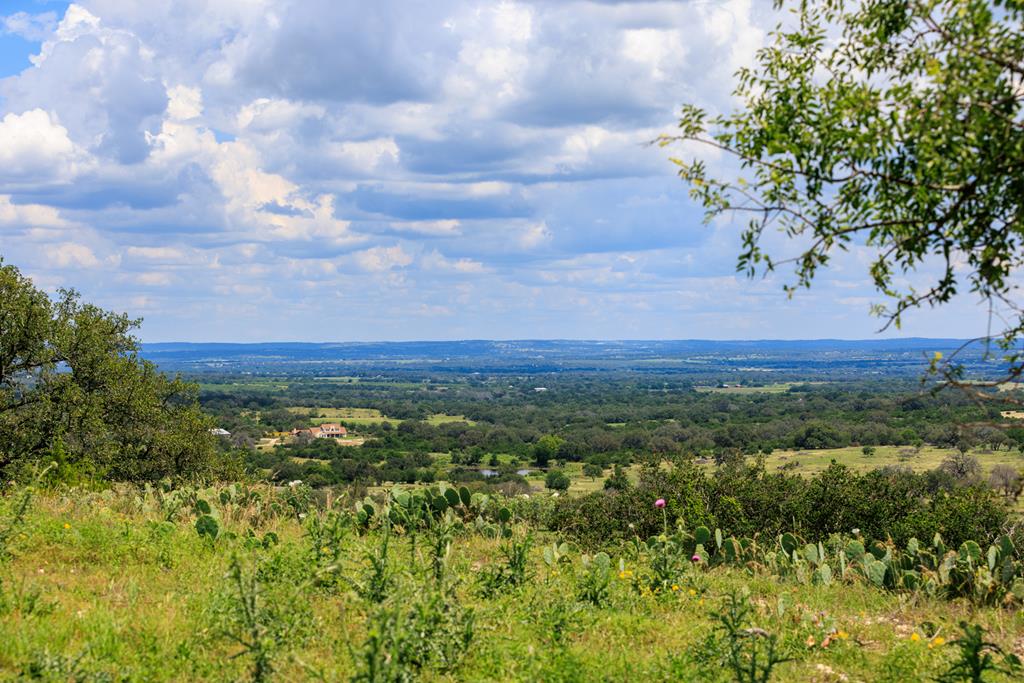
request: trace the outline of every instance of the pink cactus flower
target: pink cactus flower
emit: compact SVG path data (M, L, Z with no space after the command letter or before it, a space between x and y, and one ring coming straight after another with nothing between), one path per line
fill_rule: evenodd
M701 557L697 554L694 554L691 558L691 562L697 563L701 561Z
M662 498L658 498L654 503L655 507L660 509L665 507L666 505L666 501Z

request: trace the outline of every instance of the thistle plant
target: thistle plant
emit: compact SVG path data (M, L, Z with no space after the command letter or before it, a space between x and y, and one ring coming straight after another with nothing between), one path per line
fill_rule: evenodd
M235 657L245 656L251 658L250 680L257 682L268 681L274 670L274 662L288 646L301 639L311 621L311 616L300 611L301 601L293 599L285 600L274 600L267 594L265 585L260 582L257 572L245 572L238 555L233 555L226 577L230 586L216 613L219 624L219 632L222 636L235 642L243 649Z
M506 588L516 588L525 584L532 575L529 560L529 553L533 544L533 537L530 532L518 538L513 537L503 544L501 550L503 561L489 565L479 574L480 590L483 595L489 597Z
M1020 659L1012 653L1006 653L995 643L985 640L985 630L979 625L961 622L960 626L963 633L960 637L950 642L949 646L958 649L957 658L942 676L937 679L940 683L956 683L966 681L973 683L981 683L991 679L987 674L1003 674L1012 678L1023 673Z
M723 643L726 653L726 663L733 675L733 680L737 683L767 683L771 678L774 669L777 665L792 659L782 656L776 635L754 626L750 623L753 610L746 595L733 592L725 596L721 610L713 615L718 624L716 634Z

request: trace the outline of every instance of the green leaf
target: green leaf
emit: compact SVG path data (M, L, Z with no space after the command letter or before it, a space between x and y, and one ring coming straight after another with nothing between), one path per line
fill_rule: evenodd
M883 562L876 560L870 560L865 566L866 574L868 578L875 586L880 587L884 586L887 567Z
M208 514L204 514L197 519L195 523L196 530L200 536L207 537L212 540L216 540L219 534L220 529L217 520Z

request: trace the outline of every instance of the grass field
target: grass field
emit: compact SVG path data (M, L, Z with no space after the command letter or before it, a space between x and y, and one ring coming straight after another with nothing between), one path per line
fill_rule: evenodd
M891 465L905 466L920 472L938 467L946 457L952 454L954 450L928 446L917 449L912 447L878 446L872 456L865 455L860 447L796 451L776 451L765 457L765 465L770 470L798 463L793 472L804 474L815 474L825 469L833 460L859 471L865 471ZM1017 451L992 451L976 449L970 453L977 457L986 476L997 464L1008 464L1018 468L1024 467L1024 455Z
M359 425L378 424L387 422L393 425L400 424L404 420L385 416L379 409L361 408L318 408L294 406L287 409L294 413L303 414L315 411L318 416L309 419L312 425L317 425L327 422L343 421L350 424ZM433 414L425 420L428 424L437 425L454 422L465 422L471 425L476 423L460 415Z
M305 529L288 516L260 520L244 509L222 509L220 522L237 537L200 538L188 511L165 522L166 514L149 497L75 492L37 498L9 547L12 557L0 565L4 591L0 612L0 678L52 680L217 681L250 679L255 655L235 638L250 642L239 607L245 590L256 590L255 615L268 641L262 645L274 680L387 680L366 677L383 617L431 595L430 557L424 541L413 548L406 537L393 538L386 561L392 582L380 605L346 584L320 585L303 573L311 551ZM616 574L601 605L576 600L584 571L579 552L570 548L565 562L549 568L541 559L541 548L555 539L538 531L525 567L532 580L486 597L479 590L480 573L501 555L501 542L466 533L455 536L447 564L452 589L446 604L473 611L470 646L448 671L424 670L424 681L731 681L714 628L726 594L749 591L753 625L775 634L789 661L777 667L774 681L903 681L932 679L946 669L955 653L949 645L962 618L986 626L989 638L1008 650L1024 654L1024 616L1022 612L880 591L860 582L822 586L798 584L724 568L691 571L678 590L663 594L640 593ZM361 581L368 570L362 559L380 551L380 533L359 538L350 532L343 536L343 573ZM276 534L281 543L268 548L243 542L249 529ZM637 559L625 554L613 558L617 574L619 558L630 573L640 570ZM232 579L232 558L238 558L242 582Z
M726 387L710 386L700 386L694 387L694 391L705 393L742 394L766 394L783 393L788 391L795 386L801 386L811 384L821 384L821 382L783 382L779 383L766 384L762 386L741 386L731 385Z

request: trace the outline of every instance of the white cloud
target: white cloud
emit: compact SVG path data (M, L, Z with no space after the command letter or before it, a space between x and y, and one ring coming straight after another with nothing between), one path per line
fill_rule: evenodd
M174 283L174 279L170 273L159 271L152 271L139 274L135 276L135 281L144 286L152 286L167 287Z
M718 111L729 108L734 69L750 60L775 18L767 2L481 2L461 0L361 3L326 0L187 0L169 3L80 0L58 18L6 17L3 28L43 41L32 67L0 82L0 225L5 259L29 266L41 282L73 285L115 307L145 307L157 336L179 336L185 320L196 336L236 337L265 310L286 311L288 336L324 338L353 331L323 326L322 301L339 301L368 324L358 333L372 336L494 336L620 333L624 326L602 322L605 311L630 312L630 329L663 331L659 311L705 312L721 298L737 301L749 284L732 276L737 245L733 223L705 228L661 150L644 144L674 125L679 103L690 101ZM849 300L867 295L854 263L840 281ZM419 313L417 326L406 326L404 316ZM430 319L453 312L439 327Z
M522 232L519 238L519 245L525 249L534 249L547 242L551 239L551 233L545 222L540 222L529 226Z
M376 247L354 253L355 262L362 270L370 272L382 272L397 268L403 268L413 263L413 256L408 253L399 245L388 247Z
M33 109L20 114L8 113L0 120L0 180L8 182L22 182L33 181L40 182L61 181L69 179L75 174L80 154L68 136L68 131L48 112L41 109Z
M323 106L308 104L277 98L259 98L242 107L237 114L236 123L239 129L250 130L256 132L274 132L294 125L305 119L319 119L325 116L326 110Z
M185 258L186 254L182 249L171 247L137 247L133 246L126 249L126 255L141 259L167 262L170 261L179 261Z
M0 32L10 33L31 41L40 41L48 37L55 30L57 19L55 12L47 12L39 14L32 14L22 11L0 17Z
M176 121L185 121L200 117L203 111L202 100L201 88L177 85L167 89L168 102L167 109L167 114L170 119Z
M423 256L420 260L420 264L425 270L432 271L445 271L463 274L481 274L489 271L482 262L467 258L463 258L451 259L447 258L437 250L433 250Z
M455 236L461 234L461 221L450 219L448 220L422 221L394 221L389 223L390 227L399 232L406 232L428 236Z
M0 225L22 228L42 227L47 228L66 228L71 225L68 221L62 218L58 210L52 207L38 204L18 204L12 203L10 195L0 195Z
M89 246L69 242L49 246L46 251L46 258L51 266L61 268L77 267L86 268L98 268L102 263Z

